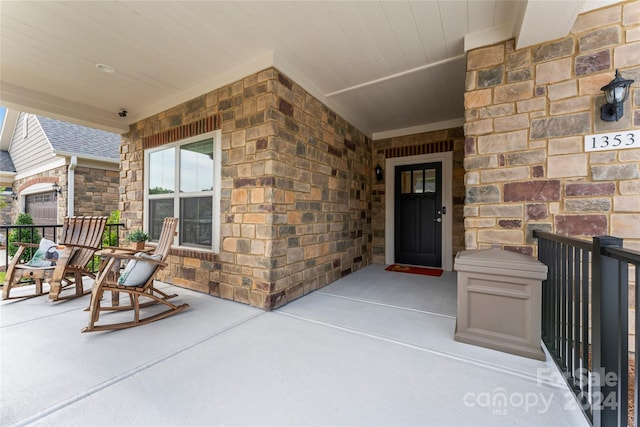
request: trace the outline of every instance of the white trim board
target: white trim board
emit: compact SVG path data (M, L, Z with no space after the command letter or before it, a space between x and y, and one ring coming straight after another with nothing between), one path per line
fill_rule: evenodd
M395 263L395 166L437 162L442 162L442 203L447 213L442 216L442 268L446 271L452 271L453 265L452 238L453 207L452 194L452 185L453 177L452 172L453 152L446 152L385 159L385 264L391 264Z

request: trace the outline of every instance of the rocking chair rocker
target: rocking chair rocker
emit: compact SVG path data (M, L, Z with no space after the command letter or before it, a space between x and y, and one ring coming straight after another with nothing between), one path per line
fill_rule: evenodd
M134 254L132 250L121 248L110 248L101 252L104 259L92 290L89 312L89 324L81 332L87 332L124 329L149 323L176 314L190 306L187 304L176 305L168 301L178 294L169 295L155 288L154 281L156 274L168 265L165 263L175 235L178 222L178 218L165 218L156 250L150 255L139 253ZM101 311L124 311L133 310L133 320L125 322L97 325ZM156 314L141 318L140 309L158 303L163 304L169 308ZM102 306L101 301L105 291L110 291L112 295L112 302L110 306ZM130 303L126 305L119 305L119 293L128 294ZM121 260L128 260L129 264L122 274L117 274ZM143 303L139 301L141 297L151 300Z

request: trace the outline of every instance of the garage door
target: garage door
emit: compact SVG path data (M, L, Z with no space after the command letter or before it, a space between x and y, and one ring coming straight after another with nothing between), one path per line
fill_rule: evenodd
M30 214L33 220L34 224L41 225L48 225L57 224L57 201L55 197L55 192L48 193L44 193L29 195L26 196L26 213Z

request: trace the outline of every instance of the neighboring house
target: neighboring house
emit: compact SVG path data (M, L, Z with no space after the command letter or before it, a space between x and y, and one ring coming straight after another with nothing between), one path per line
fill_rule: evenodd
M119 176L119 155L120 135L31 114L7 110L0 138L0 185L6 186L5 197L11 206L3 212L2 220L4 224L12 224L18 213L25 212L30 214L36 224L60 224L63 217L71 215L107 215L118 208Z

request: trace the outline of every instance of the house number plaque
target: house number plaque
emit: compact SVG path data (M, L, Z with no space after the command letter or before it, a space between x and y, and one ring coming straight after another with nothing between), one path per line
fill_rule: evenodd
M617 150L631 148L640 148L640 130L627 130L616 132L592 135L586 135L584 138L585 152L596 151Z

